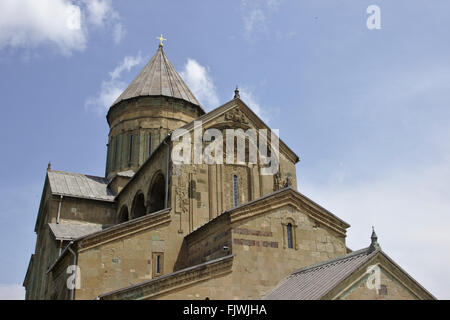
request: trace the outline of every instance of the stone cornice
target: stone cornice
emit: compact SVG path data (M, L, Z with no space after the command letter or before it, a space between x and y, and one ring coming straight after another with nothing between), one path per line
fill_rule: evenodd
M192 108L193 110L197 110L198 114L202 115L206 113L201 107L194 104L185 100L173 97L169 97L161 95L155 95L142 96L127 99L119 102L115 104L110 107L106 116L109 125L111 125L115 117L119 116L130 108L143 108L153 107L151 104L149 107L149 100L163 100L164 102L171 103L175 102L186 107ZM167 108L167 106L161 103L160 107Z
M346 236L346 229L351 226L311 200L291 188L286 188L265 197L261 198L240 206L229 211L231 219L231 223L245 219L276 209L284 207L288 205L293 207L300 211L304 212L314 220L328 227L343 236Z
M163 225L171 221L171 215L170 217L171 208L167 208L155 213L154 213L135 219L126 222L92 234L76 240L78 252L81 252L90 248L134 234L138 232Z
M175 290L179 290L187 286L190 286L200 282L228 274L232 271L233 255L224 257L181 270L135 285L100 295L98 298L102 300L136 300L153 299L159 296L167 294Z
M393 268L385 268L386 271L404 286L422 299L426 299L437 300L434 296L423 287L419 283L388 256L384 251L380 250L379 254L374 259L378 261L383 265L391 266Z
M290 206L304 212L314 220L326 226L335 231L342 236L346 237L346 230L350 225L297 191L289 187L273 192L273 193L241 205L235 208L225 211L213 219L186 235L186 240L195 242L200 238L204 236L204 229L217 222L217 220L222 219L225 215L229 215L232 224L235 222L251 218L269 211L287 206Z

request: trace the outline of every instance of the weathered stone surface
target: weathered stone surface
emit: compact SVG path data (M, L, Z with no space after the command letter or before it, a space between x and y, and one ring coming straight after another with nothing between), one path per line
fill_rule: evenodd
M282 279L296 269L340 256L346 253L345 237L348 224L297 191L296 164L300 159L282 140L279 146L279 171L274 175L261 175L262 165L249 163L238 164L236 154L228 154L233 163L213 164L191 164L175 165L171 160L171 153L177 142L172 142L168 134L181 127L189 132L193 141L193 120L202 121L203 130L216 128L226 137L226 129L269 129L238 97L206 114L198 105L176 95L128 96L110 108L107 117L110 127L105 178L101 178L108 191L114 194L109 201L53 195L47 179L45 184L35 230L37 234L36 250L31 259L24 283L27 299L109 299L259 299L278 284ZM103 230L70 241L58 241L52 237L48 223L78 223L102 224ZM383 298L411 299L409 286L413 286L405 276L389 277L387 272L383 279ZM356 282L352 286L343 288L328 298L351 299L379 299L380 295L374 295ZM80 270L76 278L81 286L73 290L67 287L68 269L73 264ZM245 155L248 161L249 144Z

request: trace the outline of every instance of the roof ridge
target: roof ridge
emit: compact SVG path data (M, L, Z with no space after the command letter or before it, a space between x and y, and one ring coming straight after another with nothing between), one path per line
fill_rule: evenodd
M211 224L224 215L232 212L255 204L282 193L288 192L292 192L297 195L304 198L323 209L324 209L326 214L331 216L339 221L346 223L346 222L342 220L335 215L314 202L304 195L298 191L291 187L286 187L277 190L273 192L258 198L241 204L237 206L223 211L212 219L199 226L187 234L186 237L193 234ZM350 254L358 253L360 251L354 251Z
M314 269L319 269L330 265L335 264L338 262L343 262L343 260L356 258L358 256L366 254L366 255L370 255L370 252L368 251L369 247L367 247L344 255L342 256L318 263L298 269L291 273L288 277L290 277L300 273L311 271Z
M105 177L92 175L82 173L72 172L65 171L59 170L49 170L48 173L59 173L75 175L82 175L88 177L98 178L101 179L106 180L106 178Z

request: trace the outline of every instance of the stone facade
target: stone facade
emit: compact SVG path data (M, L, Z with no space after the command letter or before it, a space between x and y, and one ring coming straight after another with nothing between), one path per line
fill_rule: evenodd
M370 260L362 266L349 277L324 296L323 299L344 300L424 300L435 299L435 297L428 292L422 287L393 261L381 251ZM379 288L373 287L368 287L369 275L366 271L368 268L375 266L379 269L380 279Z
M132 170L136 171L143 164L162 141L166 137L168 133L192 121L201 115L203 111L191 103L181 100L168 97L141 97L135 99L122 101L118 104L113 106L108 113L107 117L110 128L108 143L106 173L106 177L110 177L115 173L128 170Z
M37 242L24 281L27 299L260 299L293 270L347 254L345 241L348 224L297 191L296 164L299 160L298 156L280 140L277 173L263 176L261 162L249 163L250 142L246 146L246 163L239 163L235 154L224 153L222 157L234 159L234 163L214 164L195 164L193 157L190 164L176 164L171 157L179 142L171 140L174 130L181 128L188 132L194 148L196 123L202 122L203 132L213 127L225 137L228 129L243 130L271 130L237 97L207 114L200 107L178 75L174 76L161 47L140 75L140 81L129 86L126 99L120 99L110 108L107 117L110 127L105 178L88 177L82 186L77 181L82 178L62 175L62 180L52 181L47 177L36 224ZM383 298L417 298L407 286L414 286L409 279L401 276L393 277L384 272L383 285L388 289ZM341 288L329 299L381 298L367 291L357 281L349 287ZM156 88L164 94L129 96L137 85L143 93L146 84L161 78L152 76L154 71L167 73L162 77L175 83L174 88L183 88L180 92L172 92L167 83L152 83L148 92ZM75 288L67 285L72 267L80 271L74 277ZM100 190L94 195L89 184L92 178ZM58 234L50 225L56 225L67 234ZM86 233L91 225L95 225L99 231ZM155 65L155 61L165 61L166 65ZM191 98L179 98L181 91Z

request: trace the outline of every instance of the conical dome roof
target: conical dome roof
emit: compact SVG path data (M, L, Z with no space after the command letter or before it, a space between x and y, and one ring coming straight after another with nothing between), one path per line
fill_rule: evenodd
M201 108L200 104L179 75L165 54L161 45L160 45L156 53L123 93L117 99L113 104L114 105L124 100L144 96L164 96L182 99L200 107Z

